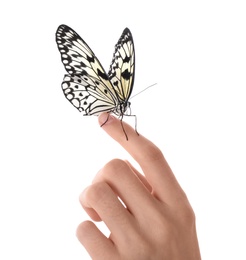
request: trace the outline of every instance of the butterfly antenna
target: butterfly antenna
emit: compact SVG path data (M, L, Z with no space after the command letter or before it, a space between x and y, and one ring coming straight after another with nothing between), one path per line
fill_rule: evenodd
M131 99L136 96L143 92L149 88L154 86L158 83L155 83L147 87L141 91L132 96L131 96L130 100Z

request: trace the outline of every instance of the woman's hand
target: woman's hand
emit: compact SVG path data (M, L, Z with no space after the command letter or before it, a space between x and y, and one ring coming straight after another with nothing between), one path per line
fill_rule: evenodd
M157 260L162 259L173 260L197 260L201 259L199 249L196 230L194 213L184 192L181 188L164 157L161 151L151 142L142 136L138 136L135 131L130 126L123 122L129 140L127 141L123 132L120 121L111 115L103 126L104 130L123 147L127 150L132 157L137 161L141 168L144 175L140 174L129 162L118 159L115 159L106 164L98 173L95 177L92 184L84 190L80 197L80 202L93 221L104 221L111 233L108 238L97 228L93 222L89 221L82 222L77 229L77 235L79 240L94 260L100 259L115 260L119 259L128 260ZM109 114L104 113L99 118L100 125L105 122ZM125 204L123 205L118 198Z

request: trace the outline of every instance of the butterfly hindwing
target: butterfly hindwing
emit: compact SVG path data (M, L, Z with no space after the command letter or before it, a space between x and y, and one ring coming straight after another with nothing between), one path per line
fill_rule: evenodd
M62 84L62 87L65 97L81 112L85 115L98 115L102 112L106 111L109 112L115 109L114 97L112 93L108 91L108 89L99 81L95 81L95 79L87 75L88 76L69 75L69 74L64 77Z

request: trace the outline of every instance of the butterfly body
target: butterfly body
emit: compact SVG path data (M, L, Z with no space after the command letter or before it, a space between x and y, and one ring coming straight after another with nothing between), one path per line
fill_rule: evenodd
M108 73L106 73L103 67L93 52L83 39L72 29L65 25L60 25L57 30L56 35L56 42L61 55L61 59L68 74L65 75L62 84L62 89L65 96L83 115L87 116L94 115L98 115L103 112L114 113L122 120L124 115L131 115L126 112L131 109L129 99L133 88L135 69L135 53L133 39L130 31L127 27L123 32L115 47L113 58ZM123 131L127 137L123 127Z

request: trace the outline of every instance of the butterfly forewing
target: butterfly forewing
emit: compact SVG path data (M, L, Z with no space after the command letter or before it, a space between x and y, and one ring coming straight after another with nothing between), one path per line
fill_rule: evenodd
M108 75L117 93L119 99L123 102L127 102L131 94L133 86L134 81L135 65L135 56L133 39L130 31L127 27L123 32L119 40L115 46L115 50Z
M65 25L62 25L58 27L56 35L56 39L59 51L60 51L62 61L67 72L72 75L75 74L80 74L86 71L93 76L98 77L97 69L102 71L100 72L105 73L97 58L95 56L93 52L81 37L72 29Z

